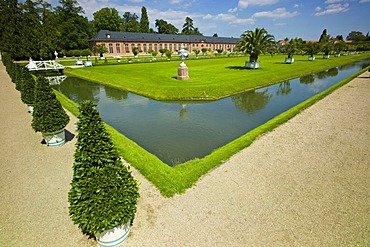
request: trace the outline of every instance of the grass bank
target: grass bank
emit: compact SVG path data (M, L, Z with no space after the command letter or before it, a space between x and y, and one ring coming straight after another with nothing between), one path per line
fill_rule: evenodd
M114 143L121 156L131 165L137 169L145 177L157 187L163 196L170 197L177 193L183 193L197 182L199 178L222 163L241 150L250 145L257 138L289 120L300 112L331 93L338 88L344 85L360 74L368 69L363 70L343 80L324 91L305 101L285 112L279 115L262 125L222 147L213 151L211 154L201 159L196 159L176 166L172 168L161 161L155 156L149 153L134 142L126 137L110 126L106 125L108 131L111 135ZM78 114L78 105L60 93L56 92L58 98L66 108L74 114Z
M157 100L215 100L256 88L319 71L370 57L370 53L365 53L356 55L336 57L332 57L329 59L323 59L318 57L315 61L308 61L307 56L295 56L295 64L284 64L285 55L269 56L260 56L261 68L257 70L246 70L244 66L247 57L216 58L208 59L190 60L186 61L188 66L190 79L186 81L180 81L176 79L179 60L172 61L145 63L111 65L107 66L97 66L80 69L74 69L66 68L65 74L76 76L97 82L101 84L112 86Z

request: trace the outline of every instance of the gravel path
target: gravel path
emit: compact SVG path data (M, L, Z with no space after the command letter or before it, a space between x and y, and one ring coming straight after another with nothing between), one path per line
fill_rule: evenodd
M346 85L276 129L257 140L249 147L235 155L222 165L206 175L184 194L164 199L157 190L134 169L133 174L140 182L140 198L131 236L122 246L314 246L370 246L370 79L367 71ZM76 118L70 114L71 121L67 128L69 132L67 143L61 147L51 148L41 144L41 134L34 132L30 125L32 118L6 73L4 66L0 62L0 171L0 247L37 246L97 246L95 241L87 239L71 221L68 215L67 195L72 174L75 126Z

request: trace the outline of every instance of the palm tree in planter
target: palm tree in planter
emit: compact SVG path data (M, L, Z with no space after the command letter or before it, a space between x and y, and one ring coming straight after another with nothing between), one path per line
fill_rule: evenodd
M315 60L315 56L320 50L320 44L318 43L309 42L304 45L304 50L306 55L307 53L309 56L308 60L311 61Z
M263 28L256 28L255 31L249 30L245 31L241 36L241 40L237 44L237 50L244 52L250 55L250 60L246 64L246 68L253 68L251 69L259 68L258 56L266 52L271 46L271 45L275 43L274 36L270 34Z
M324 59L328 59L330 55L330 54L333 50L333 43L329 42L325 43L322 46L322 52L324 53L323 58Z
M34 97L35 88L35 84L36 82L34 78L30 72L25 68L23 68L22 71L22 82L21 99L23 103L27 104L29 109L29 113L33 114L33 107L35 96Z
M37 132L41 132L45 141L48 146L59 146L65 143L65 128L69 121L69 117L64 110L61 104L57 99L55 94L52 89L48 81L42 76L38 76L36 80L35 89L34 109L32 122L31 125L33 129Z
M288 57L286 58L285 59L285 63L288 64L293 64L294 62L294 60L293 55L297 53L298 52L299 42L298 38L294 38L296 39L291 39L289 43L280 47L280 50L282 53L286 53Z
M131 173L123 164L111 140L110 136L105 129L104 124L97 111L95 104L90 101L84 101L79 108L79 119L77 123L77 137L76 148L74 156L73 175L71 186L68 196L68 200L70 204L69 211L72 221L80 227L83 233L94 236L102 246L115 246L123 242L129 235L131 222L134 218L136 211L136 206L139 195L137 181L132 177Z

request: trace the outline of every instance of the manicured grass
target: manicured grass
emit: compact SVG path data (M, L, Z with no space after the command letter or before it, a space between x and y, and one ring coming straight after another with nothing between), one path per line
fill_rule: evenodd
M177 193L183 193L197 182L199 178L222 163L241 150L248 146L257 138L265 133L270 131L293 117L304 109L308 107L332 92L336 89L344 85L357 76L367 70L367 68L357 73L309 99L292 108L253 130L211 153L207 156L201 159L196 159L176 166L172 168L164 163L151 153L149 153L134 142L126 137L110 126L106 125L108 131L111 135L114 143L121 156L131 165L140 171L140 173L144 176L158 188L162 195L169 197ZM342 61L342 64L369 57L369 54L365 55L342 57L345 59L335 59L323 60L320 67L312 71L321 70L338 65L335 61ZM56 92L58 98L67 109L77 116L78 113L77 104L58 92ZM299 67L299 58L295 65L284 65L284 75L290 75L289 70L293 70L292 74L296 73L296 68L292 66ZM266 64L266 68L257 71L248 71L235 69L234 72L243 71L251 74L254 73L262 76L264 71L270 71ZM125 66L106 66L101 68L107 69L106 74L110 74L109 69L114 67L119 68L125 68ZM310 65L320 61L319 59L313 62L307 62ZM80 71L94 71L87 68ZM212 66L212 64L205 63L208 68ZM324 62L331 65L329 66L324 66ZM225 59L212 59L212 61L221 60ZM291 78L296 76L289 76L285 79ZM303 59L301 63L307 63ZM139 64L144 66L145 68L147 64ZM163 65L171 63L164 62ZM236 61L234 58L229 60ZM275 63L271 62L272 66ZM132 65L125 65L129 67Z
M260 56L261 68L256 70L247 70L243 68L247 57L238 57L211 59L187 60L186 62L188 66L190 79L186 81L180 81L176 79L179 60L173 61L129 64L125 64L106 66L97 66L80 69L66 69L65 74L73 75L125 90L155 99L160 100L215 100L242 92L250 89L264 86L319 71L329 68L366 58L370 58L370 53L356 55L336 57L328 59L322 59L319 55L315 61L308 61L307 56L295 56L295 64L284 64L285 55L269 56Z

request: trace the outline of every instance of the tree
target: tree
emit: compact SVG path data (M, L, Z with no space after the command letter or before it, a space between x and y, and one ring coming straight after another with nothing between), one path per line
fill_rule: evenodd
M166 54L167 57L170 61L172 54L173 53L169 50L166 50L165 54Z
M35 80L30 73L27 68L23 67L22 70L22 78L23 82L22 83L21 98L22 102L28 105L33 105L35 98Z
M345 42L343 41L338 41L340 42L336 42L334 45L334 51L338 54L339 54L346 49L346 45L347 46Z
M245 31L241 36L241 40L237 43L236 49L240 51L244 52L250 55L250 62L255 62L258 60L258 56L261 54L265 53L272 43L274 43L274 36L270 34L263 28L256 28L255 31L249 30Z
M46 80L44 76L38 76L36 82L35 87L35 91L34 108L33 117L31 125L33 129L37 132L48 133L52 133L60 130L66 127L69 121L69 117L64 110L61 104L57 99L55 94L49 84L49 81Z
M21 26L20 15L20 9L17 0L4 0L0 2L0 25L1 29L0 34L0 50L3 52L7 52L12 58L16 58L20 56L18 47L14 44L19 44L21 37L20 29L16 27Z
M140 27L140 32L143 33L148 33L150 32L149 25L149 21L146 8L143 6L141 9Z
M84 12L82 8L76 0L59 0L60 6L57 6L55 9L58 24L58 31L61 33L58 45L60 48L65 50L84 49L88 47L88 40L91 36L90 28L90 24L87 18L82 16Z
M100 57L103 57L103 54L108 52L108 51L105 45L103 44L98 44L100 45L95 45L92 50L92 52L95 54L93 55L98 54L99 54Z
M155 26L158 30L157 33L162 34L178 34L178 29L173 25L169 23L168 23L162 19L158 20L157 18L155 21Z
M305 43L303 47L304 52L310 56L310 57L314 57L314 55L316 55L320 50L320 45L319 43L309 42L310 43Z
M118 12L115 8L106 8L108 7L100 9L100 10L93 13L93 22L92 20L93 27L93 31L96 33L100 31L100 30L119 31L123 21Z
M197 59L198 57L198 56L200 52L201 51L197 49L193 49L194 54L195 53Z
M139 32L140 30L140 26L138 20L139 17L134 13L132 14L129 12L125 12L123 16L123 25L121 29L121 31L128 32Z
M214 33L212 37L218 37L218 34L216 33Z
M346 38L346 40L357 41L364 41L366 38L361 32L357 31L351 31Z
M199 32L198 28L194 28L193 21L190 17L186 17L185 20L181 34L186 35L203 35Z
M330 36L331 35L327 34L327 30L325 29L324 29L319 39L319 43L328 43L330 40Z
M138 183L132 176L130 171L122 163L121 159L116 150L110 136L105 129L104 123L100 117L95 105L90 101L84 101L79 108L79 113L77 125L77 137L76 147L74 155L73 176L71 184L71 188L68 194L69 208L69 213L73 222L79 226L83 233L85 233L96 236L97 234L132 221L135 215L137 202L139 196L138 189Z

